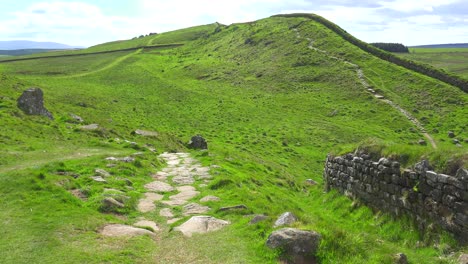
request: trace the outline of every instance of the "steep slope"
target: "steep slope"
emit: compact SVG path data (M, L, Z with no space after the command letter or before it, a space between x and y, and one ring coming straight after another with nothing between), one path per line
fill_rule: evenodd
M151 45L181 43L185 45L77 57L49 58L0 64L4 95L0 114L5 123L0 130L2 167L0 181L9 209L1 213L0 218L9 225L4 237L12 239L23 229L17 240L0 242L1 251L11 251L13 246L17 248L7 260L58 262L66 251L71 262L143 262L274 263L279 252L269 251L264 245L275 217L285 211L293 211L301 219L297 226L316 230L324 235L319 257L322 263L390 263L394 253L405 252L410 259L426 263L449 263L454 257L449 252L459 250L449 235L436 232L432 235L420 236L409 221L392 219L384 215L373 215L369 208L353 206L351 201L334 193L322 194L322 167L327 152L351 151L362 141L378 142L388 146L383 152L399 157L408 164L424 155L430 157L443 170L451 157L466 155L466 145L457 148L446 136L446 131L453 130L460 139L467 138L467 95L459 89L380 59L351 44L322 24L306 17L274 17L254 22L225 26L216 24L151 36ZM219 203L211 202L209 214L231 221L232 225L217 233L185 239L166 228L158 237L162 243L147 238L124 240L102 238L95 232L106 222L130 223L140 216L136 213L134 201L144 193L143 185L152 180L150 176L163 166L145 146L153 146L157 152L184 150L183 143L195 134L202 134L209 142L209 152L191 152L205 165L216 165L213 180L199 195L216 195L222 199ZM144 153L138 162L113 169L113 174L129 178L133 183L133 191L120 183L97 184L90 180L95 168L107 166L103 158L114 155L127 155L137 151ZM45 93L47 107L56 117L55 121L23 115L15 106L15 99L30 85L40 86ZM98 214L100 198L105 188L115 188L132 198L118 216ZM96 123L102 128L93 132L80 131L80 124L71 123L70 113L80 115L87 124ZM269 220L249 226L246 214L267 214ZM219 207L243 204L249 209L244 212L218 212ZM136 129L156 131L161 135L156 138L144 138L131 132ZM427 132L438 148L415 145ZM77 200L66 190L83 190L88 196L88 201ZM28 220L33 216L38 225L9 221L18 218ZM49 222L47 236L41 234L40 224ZM42 201L51 199L49 206L55 213L47 211ZM307 186L306 178L318 182L317 186ZM157 214L147 214L151 219L162 220ZM31 251L27 258L18 254L26 250ZM379 100L368 88L385 97ZM56 175L61 171L69 172L70 176ZM47 249L47 253L37 249L38 244ZM83 175L74 180L72 173ZM58 161L47 165L47 159ZM50 221L41 215L50 214ZM16 198L26 192L26 198ZM34 213L42 209L49 213ZM72 218L77 213L82 220ZM105 246L97 248L101 240Z

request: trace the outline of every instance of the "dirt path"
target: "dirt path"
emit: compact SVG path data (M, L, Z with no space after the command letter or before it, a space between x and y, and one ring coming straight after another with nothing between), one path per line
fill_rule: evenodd
M420 122L413 116L407 111L392 101L384 98L384 96L377 94L371 87L367 81L363 71L358 65L340 58L331 55L326 51L317 48L313 46L313 40L310 38L306 38L309 42L308 48L317 52L323 53L330 58L344 63L351 66L355 69L357 76L361 83L364 88L369 92L373 94L375 98L379 99L388 104L398 111L403 115L411 122L416 126L426 139L430 142L432 147L436 150L437 146L435 140L428 134L426 130ZM298 39L301 39L302 37L298 29L297 28L292 30L295 32Z

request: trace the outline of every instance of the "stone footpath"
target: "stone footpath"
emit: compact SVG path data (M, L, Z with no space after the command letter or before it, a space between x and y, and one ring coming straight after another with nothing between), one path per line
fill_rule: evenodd
M154 180L144 186L146 190L143 197L138 202L137 209L140 213L144 214L158 210L160 216L166 218L166 224L171 224L181 219L180 217L175 217L174 207L182 206L182 216L188 216L193 215L189 220L174 229L189 237L194 233L204 233L221 229L224 226L230 224L228 221L220 220L213 217L201 215L211 210L210 207L191 201L195 197L200 193L193 184L197 181L201 182L198 186L206 186L213 177L209 174L210 168L202 166L197 160L191 158L190 153L164 153L158 156L165 161L168 166L162 170L152 175ZM113 224L107 225L101 230L101 234L108 236L123 236L154 235L155 232L160 230L160 224L150 220L146 219L142 216L133 226L117 224ZM201 203L209 201L219 201L219 198L214 196L208 196L200 199ZM156 203L163 204L163 207L157 208ZM151 228L154 232L141 228L146 227Z

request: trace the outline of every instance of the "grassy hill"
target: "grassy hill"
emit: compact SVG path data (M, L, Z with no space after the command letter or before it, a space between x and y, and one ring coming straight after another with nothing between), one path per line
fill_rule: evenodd
M468 65L467 61L468 55L468 48L458 47L424 48L414 48L410 48L410 54L398 54L398 55L412 60L417 61L431 65L445 70L452 73L460 76L464 78L464 79L468 79Z
M370 146L401 160L406 167L423 157L429 158L437 169L447 172L467 161L468 115L468 95L458 88L375 57L352 44L320 22L299 16L295 17L274 17L248 23L230 25L210 24L128 41L103 44L78 52L85 53L130 48L139 49L83 56L49 58L1 63L0 140L0 189L2 193L0 219L3 224L0 251L10 253L0 257L1 263L130 263L275 263L279 253L266 249L265 242L272 229L273 220L284 211L292 211L300 218L297 227L315 230L323 235L319 256L321 263L392 263L393 254L404 251L411 261L422 263L452 263L462 249L447 233L435 231L420 235L409 219L393 219L385 214L374 214L371 210L333 192L323 194L322 175L324 160L328 152L343 153L359 146ZM199 195L217 195L222 203L210 203L210 215L229 220L233 224L220 231L187 239L175 232L160 232L156 240L146 237L119 239L102 237L96 232L106 223L131 223L141 216L135 209L135 204L144 191L143 185L151 181L150 174L165 167L147 147L152 146L158 154L167 151L188 151L184 143L197 133L208 139L209 151L189 151L205 165L217 165L213 180ZM16 100L24 89L37 85L44 90L46 107L54 114L54 120L23 114L16 106ZM107 168L106 157L136 154L136 161L108 169L115 177L105 185L89 180L96 168ZM117 189L130 198L117 214L101 213L99 202L109 188ZM423 125L424 131L384 100L378 99L366 89L372 89L409 113ZM82 131L69 114L81 115L85 124L99 123L98 131ZM250 225L244 214L265 214L271 217L266 222ZM248 212L217 212L218 207L245 204ZM136 129L158 131L158 138L146 138L131 133ZM417 145L425 130L437 147ZM88 199L83 202L68 192L76 189L86 192ZM449 129L463 142L458 148L447 136ZM185 44L153 49L137 47L161 44ZM317 186L306 185L306 178L318 182ZM159 221L162 217L151 213L145 216ZM126 187L124 177L132 182L131 188ZM163 225L166 231L176 225Z

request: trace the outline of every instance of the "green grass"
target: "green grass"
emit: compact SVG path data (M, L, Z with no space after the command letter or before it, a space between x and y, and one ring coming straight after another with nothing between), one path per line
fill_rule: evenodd
M0 252L11 252L0 258L2 263L38 262L43 263L132 263L275 263L278 253L266 248L265 243L275 217L286 211L292 211L301 218L296 227L315 230L324 235L319 256L322 263L392 263L392 255L403 251L413 263L453 263L455 257L449 253L463 251L445 232L419 234L409 219L395 219L383 214L373 214L371 210L335 192L323 194L322 177L323 165L327 153L353 151L362 142L376 141L382 153L406 159L408 165L422 157L427 157L441 170L450 162L442 160L448 152L451 157L466 156L466 143L457 148L446 135L452 129L460 139L468 138L468 96L457 88L375 58L342 39L322 25L304 18L270 18L251 23L224 26L213 24L150 36L151 44L184 43L182 47L5 63L1 64L0 137L0 189L5 210L0 210L0 221L5 224L0 241ZM155 242L147 237L126 240L103 238L95 232L106 222L131 223L140 215L133 208L151 174L164 166L144 146L149 143L160 153L166 151L187 151L183 145L195 134L201 134L208 140L209 152L191 151L204 165L220 165L213 173L215 177L199 196L218 195L222 202L210 204L214 216L229 220L234 224L221 231L188 239L175 232L161 232ZM438 150L415 144L422 136L406 118L388 105L376 99L363 88L353 67L331 57L338 57L359 65L374 88L421 120L438 145ZM40 86L44 91L46 107L54 114L55 120L25 115L16 108L16 98L29 86ZM90 180L95 168L107 168L106 156L128 156L136 152L142 152L135 162L108 169L113 175L104 186ZM124 192L130 199L118 215L101 213L99 201L105 194L104 188L113 188ZM250 219L239 213L214 213L219 207L245 203L249 213L268 214L270 220L254 225L246 224ZM70 119L70 113L81 116L86 124L97 123L102 128L96 132L84 132ZM153 139L131 134L136 129L159 131L160 137ZM104 50L138 45L141 38L128 43L122 42L99 46ZM90 195L88 201L78 200L69 193L70 189L80 189ZM327 53L309 50L307 37L313 39L313 45ZM309 177L320 184L312 187L305 184ZM161 220L157 213L147 213L148 219ZM303 38L298 39L292 27L297 28ZM123 178L131 180L133 184L129 189ZM123 140L137 142L136 147ZM57 175L65 170L70 175ZM72 172L81 175L74 179Z
M410 48L410 54L398 54L398 55L412 60L429 64L460 76L468 80L468 48Z

